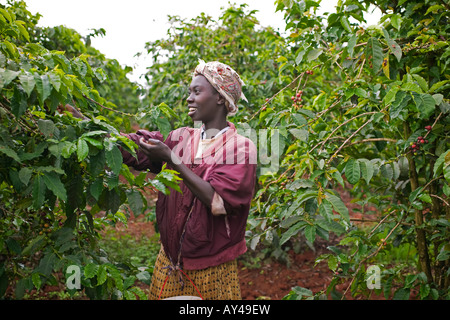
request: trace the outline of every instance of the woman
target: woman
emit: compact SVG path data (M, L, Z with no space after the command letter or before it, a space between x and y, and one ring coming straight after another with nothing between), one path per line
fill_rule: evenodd
M150 291L150 299L162 299L174 296L200 296L204 299L241 299L237 268L236 258L247 250L244 236L250 205L254 192L256 176L256 148L250 140L238 134L234 125L227 121L227 116L237 113L237 102L242 96L242 82L238 74L230 67L219 62L201 63L195 69L187 100L188 114L194 121L200 121L204 124L198 129L184 127L171 132L165 141L160 133L140 130L135 133L125 135L139 145L137 160L123 149L124 163L138 170L149 170L156 173L160 170L162 163L166 163L168 168L178 171L182 180L180 186L182 193L171 190L169 196L159 192L156 206L156 216L162 244L155 266Z

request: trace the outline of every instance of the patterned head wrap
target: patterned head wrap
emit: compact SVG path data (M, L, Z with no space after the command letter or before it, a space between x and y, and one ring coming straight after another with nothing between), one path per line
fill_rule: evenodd
M244 84L237 73L228 65L215 61L206 63L202 60L199 60L199 64L196 68L193 76L203 75L209 82L226 100L225 104L228 110L228 115L234 115L237 111L237 103L240 98L247 100L242 91L242 87Z

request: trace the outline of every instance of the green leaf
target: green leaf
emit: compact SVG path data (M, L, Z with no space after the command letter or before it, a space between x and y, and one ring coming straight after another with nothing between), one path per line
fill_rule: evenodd
M332 255L330 257L329 255L328 261L328 265L329 269L333 271L334 272L335 272L338 266L338 258L337 260L336 256Z
M407 82L403 84L401 88L404 91L406 91L419 93L423 93L422 89L415 83L411 82Z
M402 18L400 14L395 14L391 15L390 19L392 26L398 30L400 30L400 29L402 22Z
M6 239L5 242L9 250L16 254L21 254L22 250L22 249L18 241L11 237L11 238Z
M312 119L316 117L316 113L313 112L313 111L306 109L301 109L297 110L297 112L302 114Z
M444 246L439 253L436 258L437 261L447 261L450 257L450 252L449 250L445 250L445 246Z
M56 173L50 172L51 173L46 173L43 175L43 179L47 188L53 192L58 198L64 201L68 200L67 199L67 195L66 190L59 177Z
M327 96L324 92L322 92L314 99L313 104L314 107L315 105L316 110L323 110L326 108L326 104Z
M341 216L345 221L349 222L349 213L348 208L347 208L342 200L336 196L329 193L326 193L326 199L331 203L333 207Z
M383 54L381 46L378 40L378 39L372 37L368 40L366 48L366 56L368 57L368 61L372 63L372 68L375 74L376 73L380 70L383 60Z
M26 256L31 255L40 250L45 244L44 240L47 236L46 234L42 234L31 240L29 244L23 249L22 254L22 255Z
M368 94L367 91L362 88L359 87L355 89L355 94L362 98L368 98Z
M440 81L433 84L429 90L429 93L432 93L436 91L444 85L450 81L450 80L442 80L444 81Z
M307 142L308 142L309 132L309 131L305 129L301 129L293 128L294 129L289 129L289 132L296 138L302 141Z
M306 222L302 220L302 221L299 222L290 227L287 231L283 232L282 236L280 240L280 245L281 245L288 241L291 237L295 235L307 224Z
M388 45L389 49L394 55L397 59L398 62L400 62L402 56L402 52L401 48L394 40L390 38L389 34L386 29L382 28L383 32Z
M304 233L307 240L311 243L313 243L315 241L316 233L316 227L313 225L307 225L305 228Z
M6 40L3 40L1 44L5 47L6 47L6 49L12 58L16 58L19 54L18 55L18 50L16 45Z
M111 150L107 150L106 153L106 161L112 172L118 175L120 172L122 165L123 159L122 155L120 151L116 145L114 145Z
M158 129L165 139L167 138L172 129L171 125L165 114L162 111L162 110L157 107L152 109L151 116Z
M84 160L87 156L89 152L89 147L87 143L84 139L78 139L77 146L77 153L78 161L80 162Z
M409 104L408 103L411 99L411 95L404 91L398 91L395 97L395 101L391 104L390 111L390 117L393 119L397 118L405 107Z
M36 74L35 75L35 80L36 88L37 90L40 103L43 105L44 101L50 96L51 92L51 86L49 78L46 73L42 75Z
M167 106L167 104L163 103L162 103L158 105L158 107L164 114L168 119L173 118L171 117L179 119L179 117L177 113L172 109Z
M435 177L435 178L442 173L444 167L447 166L446 162L446 158L449 153L450 155L450 150L446 150L448 151L444 152L439 156L434 165L433 172L433 177Z
M24 114L28 107L27 97L26 93L23 89L18 86L15 86L13 96L11 100L11 105L12 113L18 118L22 116Z
M427 94L421 94L413 93L413 98L415 102L416 106L420 113L420 118L423 119L427 119L432 115L435 110L436 101L434 99L431 95Z
M84 274L86 279L90 279L94 277L98 273L99 265L93 263L89 263L85 266L84 270Z
M119 194L117 193L115 189L109 190L105 188L104 188L102 193L99 199L98 203L102 210L108 211L108 209L112 213L116 213L120 207L121 201Z
M30 179L33 171L26 167L23 167L19 172L19 178L25 186L26 185L27 185Z
M49 120L39 119L37 122L40 130L45 136L47 138L53 135L53 134L55 130L55 125L53 121L51 120Z
M412 76L417 82L423 91L426 92L428 91L428 83L424 78L417 74L412 74Z
M420 194L418 198L422 201L428 203L432 203L432 200L430 195L423 193L425 194Z
M136 217L143 213L144 206L144 202L142 196L140 192L136 190L132 190L128 195L128 202L133 213Z
M345 169L345 174L349 183L354 184L356 184L359 180L361 175L360 172L360 166L358 161L354 159L350 159L346 164Z
M96 131L91 131L83 134L82 137L82 138L87 137L95 136L100 135L104 135L108 133L107 131L101 130L94 130Z
M103 147L103 141L100 141L90 137L85 137L82 139L88 142L93 146L94 146L99 149L103 149L104 145Z
M40 289L42 282L40 275L37 273L33 273L32 276L32 282L33 284L36 288L38 290Z
M402 57L402 51L400 46L394 40L390 39L388 42L388 45L390 50L394 55L397 59L397 60L399 63Z
M410 193L409 197L409 201L410 203L414 202L419 194L423 191L423 187L420 187L414 190L414 191Z
M300 114L294 113L292 115L291 113L292 120L297 126L301 127L307 125L307 122L304 116Z
M18 162L21 163L21 161L19 157L15 151L9 147L4 145L0 145L0 153L2 153L13 159Z
M387 164L382 165L380 169L382 176L389 180L392 180L394 175L393 169L391 165L386 163Z
M0 68L0 74L3 79L3 86L5 87L18 76L20 72L7 69Z
M313 49L309 51L307 55L307 61L310 62L316 59L323 53L322 49Z
M55 72L52 71L48 73L49 80L54 89L59 92L61 84L61 79L59 75Z
M444 177L447 181L448 182L450 183L450 166L448 166L444 168Z
M35 79L33 74L29 73L21 73L19 76L20 84L21 82L22 87L27 95L30 96L30 95L34 88L36 83L35 84Z
M340 21L342 26L347 32L352 33L352 31L349 21L346 16L341 16Z
M98 201L101 194L103 190L103 179L104 178L100 177L94 181L91 185L89 191L90 189L90 194Z
M324 217L327 221L331 221L333 217L333 212L331 203L330 203L327 201L322 201L322 202L319 206L319 211L320 215Z
M6 9L0 8L0 12L9 22L13 22L13 21L10 14L9 13Z
M107 279L107 272L106 265L99 265L97 273L97 285L102 285Z
M429 7L425 14L426 15L428 15L431 11L434 15L435 14L440 10L445 10L445 7L443 5L437 4L439 5L433 5Z
M372 162L371 162L367 159L359 159L360 164L361 174L363 178L366 182L368 185L374 174L374 167Z
M408 288L400 288L394 293L393 300L409 300L410 294L410 289Z
M351 59L352 57L353 59L353 51L357 41L357 36L358 35L354 34L349 38L347 47L347 51Z
M76 146L74 143L67 141L65 141L61 143L63 144L61 148L61 154L64 158L68 159L71 155L76 150Z
M295 61L295 62L298 66L301 62L303 58L305 53L306 53L305 50L301 50L297 55Z
M435 101L436 105L440 105L442 102L444 98L442 94L433 94L432 96Z
M36 175L33 181L32 200L33 198L33 208L37 210L38 209L43 205L45 197L45 191L46 189L45 184L41 175Z

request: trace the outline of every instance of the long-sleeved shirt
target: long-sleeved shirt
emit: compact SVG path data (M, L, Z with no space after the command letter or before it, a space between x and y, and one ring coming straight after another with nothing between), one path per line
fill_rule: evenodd
M180 263L186 270L196 270L218 265L236 258L247 250L244 236L247 220L256 182L256 148L252 141L238 134L234 125L228 121L229 129L211 139L201 139L201 129L185 127L172 131L164 142L181 160L187 167L204 180L210 183L215 192L210 208L199 200L187 187L183 182L179 183L182 193L172 190L168 196L159 191L156 207L156 217L162 244L166 254L175 265L178 261L179 252L181 259ZM154 162L138 149L137 159L122 149L124 163L138 170L149 169L156 174L161 168L162 163ZM164 140L160 132L140 130L126 136L138 144L139 138ZM180 239L185 227L185 233L180 251ZM190 212L190 219L185 223Z

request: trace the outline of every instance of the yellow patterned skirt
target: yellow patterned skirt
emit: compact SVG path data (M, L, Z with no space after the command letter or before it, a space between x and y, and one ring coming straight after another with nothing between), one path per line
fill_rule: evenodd
M200 270L183 270L184 274L178 271L172 271L169 277L167 277L170 271L168 267L170 262L163 249L161 248L156 261L150 289L149 298L151 300L163 299L176 296L198 296L197 288L204 300L241 300L241 294L237 270L237 264L236 260L224 263L220 265ZM184 288L180 283L179 278L181 275L184 283ZM196 287L194 287L186 275L192 280Z

